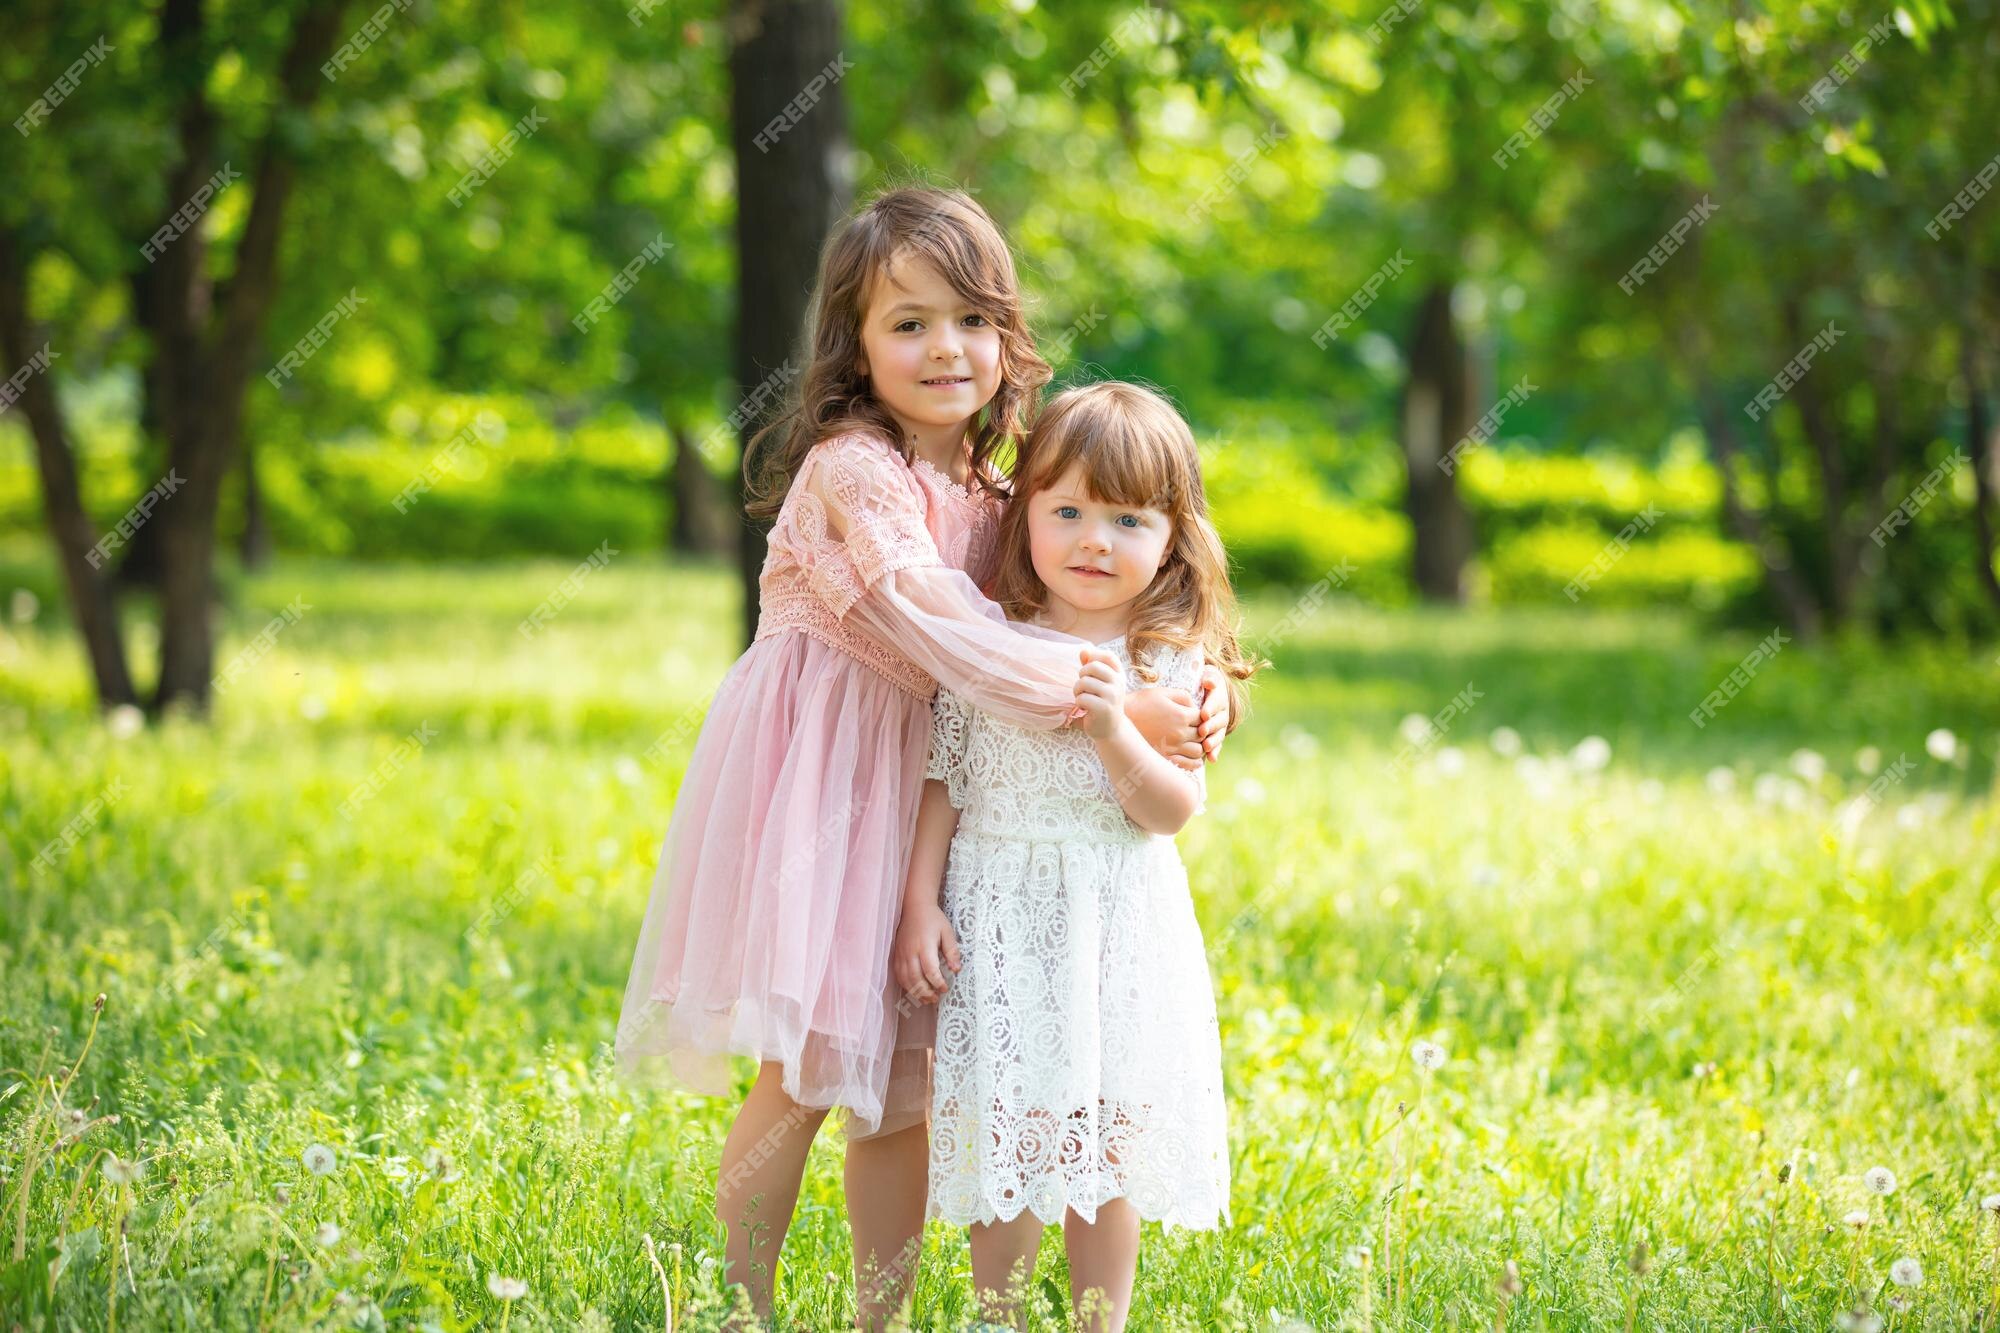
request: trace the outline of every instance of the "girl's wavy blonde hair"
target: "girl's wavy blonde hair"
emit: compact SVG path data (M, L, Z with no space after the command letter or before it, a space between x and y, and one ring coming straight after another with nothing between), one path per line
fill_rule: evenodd
M993 491L991 461L997 449L1018 439L1025 418L1052 370L1037 353L1026 321L1013 258L997 226L979 204L962 192L925 186L903 186L884 191L859 209L826 242L808 320L807 364L785 411L753 436L743 451L745 512L754 519L773 518L808 451L821 441L858 428L878 432L909 458L911 450L899 426L856 367L863 351L861 331L871 294L888 266L915 258L928 261L957 293L1000 331L1000 384L975 424L972 454L972 484Z
M1029 619L1046 610L1048 591L1034 571L1030 551L1027 503L1077 465L1089 497L1099 502L1161 510L1171 521L1172 538L1159 572L1133 605L1125 644L1133 662L1142 663L1151 645L1198 646L1227 679L1232 732L1249 707L1244 682L1271 663L1245 654L1240 645L1235 595L1229 578L1227 553L1209 517L1196 442L1182 417L1163 396L1143 386L1109 380L1063 391L1041 412L1020 448L1012 484L1013 498L1002 515L999 537L1000 568L993 585L993 597L1013 619ZM1154 679L1142 666L1141 678Z

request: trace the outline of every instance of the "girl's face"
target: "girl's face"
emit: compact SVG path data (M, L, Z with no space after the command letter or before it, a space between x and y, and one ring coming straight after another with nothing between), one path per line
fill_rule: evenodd
M1031 558L1037 577L1054 596L1081 612L1106 612L1130 602L1146 590L1165 560L1173 534L1171 520L1162 509L1095 501L1088 497L1080 468L1073 464L1061 476L1029 498L1027 520Z
M962 426L990 402L999 388L1001 351L999 330L978 310L972 307L926 259L902 256L885 267L876 284L862 322L860 372L869 378L874 394L911 435Z

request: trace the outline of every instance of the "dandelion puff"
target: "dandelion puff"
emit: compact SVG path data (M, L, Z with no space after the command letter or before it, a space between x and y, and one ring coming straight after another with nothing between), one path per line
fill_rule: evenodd
M1983 1211L2000 1214L2000 1193L1986 1195L1981 1201L1980 1206Z
M524 1281L494 1272L487 1275L486 1287L493 1296L504 1301L511 1301L524 1298L527 1293L527 1287Z
M145 1169L143 1162L126 1160L109 1154L100 1165L105 1178L118 1185L127 1185L135 1183L144 1177Z
M1351 1247L1346 1251L1345 1260L1349 1266L1358 1269L1366 1270L1372 1264L1372 1248L1366 1245L1356 1245Z
M1569 755L1570 761L1578 771L1595 772L1603 770L1607 765L1611 756L1611 746L1602 736L1591 735L1585 737L1572 748Z
M1505 726L1494 728L1489 737L1489 747L1496 754L1505 757L1512 757L1519 754L1522 748L1522 738L1515 729Z
M1428 1073L1441 1067L1446 1061L1446 1051L1439 1045L1429 1041L1418 1041L1413 1046L1411 1052L1414 1062L1421 1071Z
M314 1243L322 1248L330 1248L338 1242L342 1235L342 1230L336 1223L326 1222L316 1227L313 1236Z
M1941 762L1950 762L1955 758L1958 748L1958 740L1954 733L1947 728L1937 728L1928 733L1925 739L1925 748L1932 758Z
M334 1149L324 1144L315 1143L306 1148L300 1157L304 1166L315 1175L329 1175L335 1170L337 1159Z
M114 739L128 739L144 730L145 716L141 709L131 704L119 704L111 710L106 719L107 730Z
M1801 748L1793 752L1789 759L1789 765L1795 775L1806 783L1817 784L1824 776L1827 770L1827 765L1823 756L1808 748Z
M1923 1271L1918 1258L1906 1256L1895 1261L1888 1270L1890 1278L1896 1285L1909 1288L1920 1286L1923 1280Z
M1736 786L1736 775L1732 769L1721 766L1711 767L1705 777L1705 786L1712 795L1720 796L1732 793Z
M1870 1215L1864 1210L1852 1210L1844 1215L1843 1221L1849 1228L1858 1231L1867 1227L1870 1223Z
M1869 1169L1865 1174L1864 1179L1867 1188L1875 1194L1885 1196L1892 1194L1897 1186L1897 1180L1893 1173L1885 1167L1878 1166Z

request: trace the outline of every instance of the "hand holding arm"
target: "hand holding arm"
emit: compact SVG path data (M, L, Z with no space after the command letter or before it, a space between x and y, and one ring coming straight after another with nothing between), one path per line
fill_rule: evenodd
M1149 832L1170 835L1178 832L1200 807L1200 793L1190 778L1152 748L1124 714L1123 668L1116 657L1102 649L1088 648L1081 651L1082 665L1076 685L1076 702L1084 711L1083 725L1113 781L1121 805L1133 822Z

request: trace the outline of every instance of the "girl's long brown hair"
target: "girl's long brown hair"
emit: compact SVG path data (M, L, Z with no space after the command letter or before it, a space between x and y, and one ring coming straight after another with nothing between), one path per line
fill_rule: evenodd
M807 364L783 413L754 435L742 451L746 513L755 520L775 517L792 479L814 444L856 428L875 431L911 458L903 432L856 367L862 354L861 327L874 286L892 261L923 258L1000 333L1000 384L974 428L971 484L992 490L990 461L998 448L1016 440L1039 388L1051 379L1051 369L1036 351L1024 316L1013 258L997 226L978 203L960 191L905 185L877 195L836 231L825 246L808 320Z
M1126 637L1129 657L1139 664L1151 645L1198 646L1224 674L1229 690L1229 729L1233 731L1249 707L1244 683L1270 661L1245 655L1240 645L1235 596L1229 578L1227 554L1208 514L1197 445L1181 414L1160 394L1136 384L1110 381L1065 390L1041 412L1020 449L1012 484L1013 496L1001 519L994 597L1012 619L1029 619L1046 610L1048 593L1032 567L1027 513L1035 498L1076 464L1090 497L1099 502L1158 509L1170 518L1173 536L1158 574L1134 604Z

